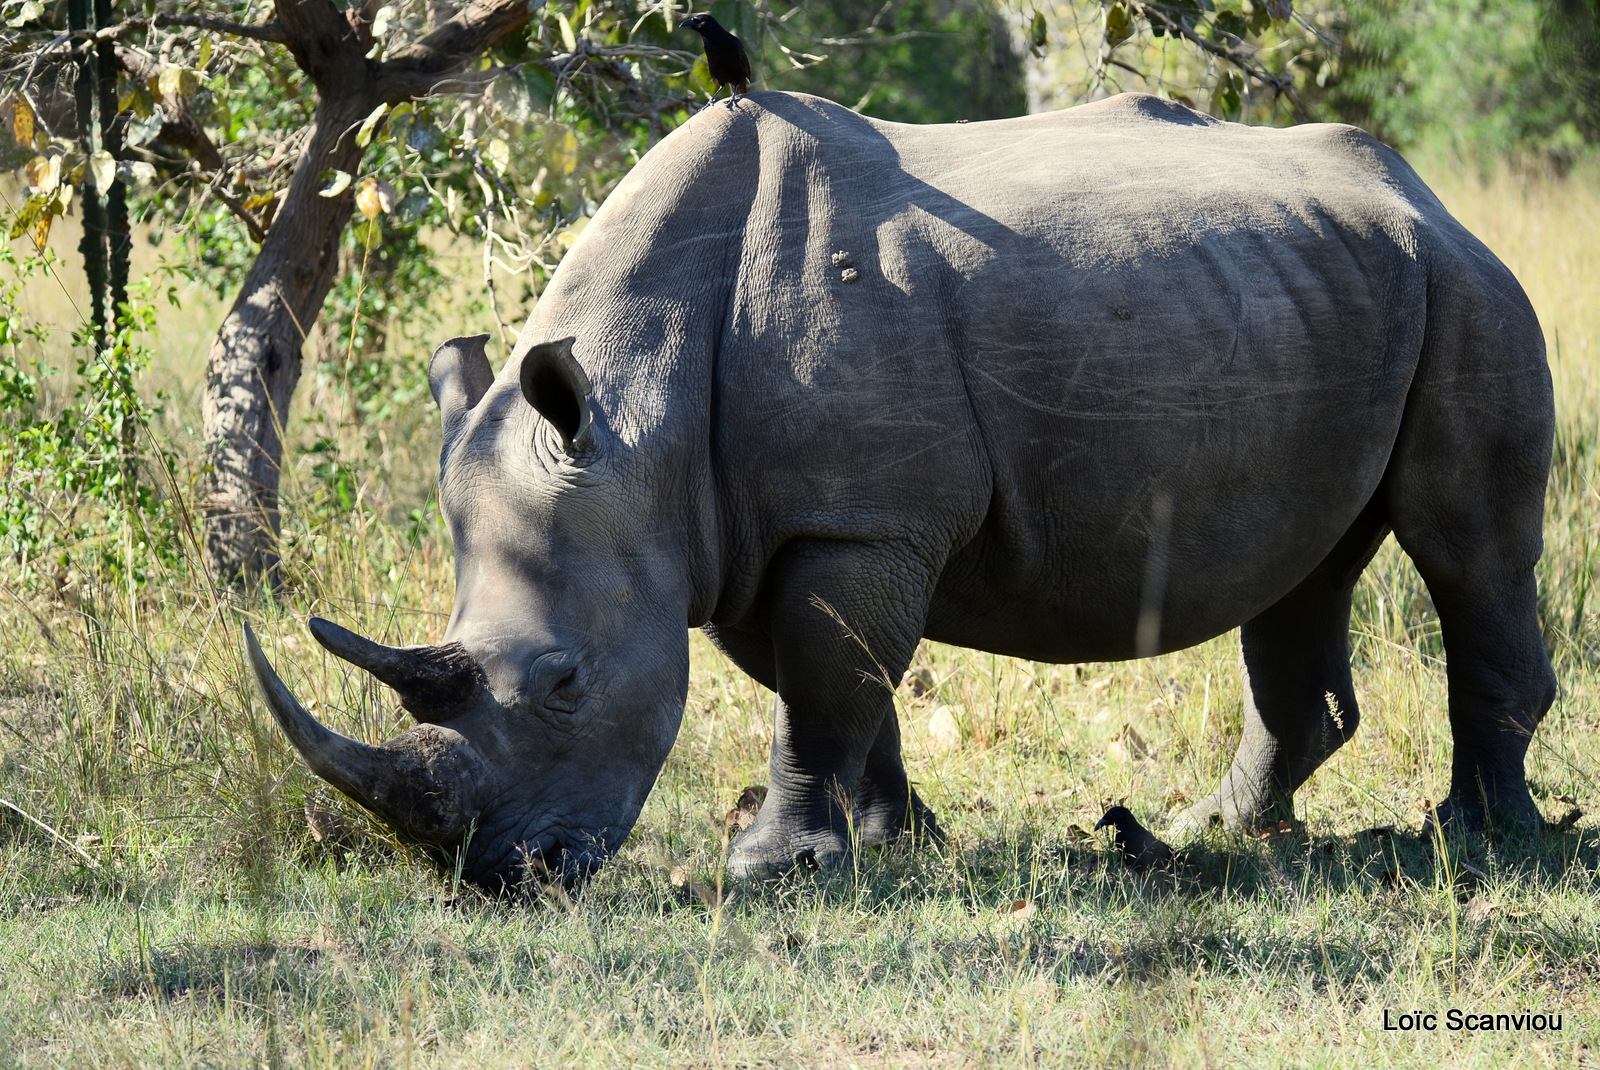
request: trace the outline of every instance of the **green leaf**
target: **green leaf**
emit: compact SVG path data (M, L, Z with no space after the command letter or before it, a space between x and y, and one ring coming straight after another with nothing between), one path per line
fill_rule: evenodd
M153 180L155 176L155 169L153 165L144 161L120 161L117 165L117 172L123 179L133 185L142 186Z
M351 183L352 179L351 174L342 170L331 170L320 173L319 179L328 184L319 191L319 196L326 198L336 197L345 191Z
M389 111L389 106L386 102L377 106L367 117L363 122L356 135L356 142L359 147L366 147L369 143L377 125ZM330 196L326 192L323 196Z
M50 198L41 194L29 197L13 219L9 234L10 238L15 239L26 233L37 224Z
M422 218L431 204L433 199L425 187L417 186L408 191L396 208L396 213L403 224L411 224Z
M1228 11L1222 11L1215 15L1213 25L1218 34L1228 38L1242 40L1250 30L1247 21L1243 15Z
M109 192L116 177L117 170L116 161L108 151L101 149L89 156L89 174L96 191L103 196Z
M1122 3L1117 2L1104 9L1103 20L1103 30L1105 43L1109 48L1114 48L1130 39L1134 34L1136 28L1133 16Z
M159 105L154 105L142 117L135 111L135 117L128 122L125 135L125 143L129 148L145 145L159 136L164 122L164 114Z
M43 14L44 8L43 3L38 0L24 0L19 4L7 4L5 8L5 24L11 28L20 28L26 23L38 18Z

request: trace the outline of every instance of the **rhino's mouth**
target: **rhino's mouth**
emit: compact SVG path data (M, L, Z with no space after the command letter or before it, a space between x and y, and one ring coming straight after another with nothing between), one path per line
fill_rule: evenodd
M501 848L492 855L475 860L469 872L463 872L463 878L486 893L497 896L536 890L541 887L559 885L570 892L579 888L604 865L607 855L594 849L575 849L557 834L546 834L533 839L516 841Z

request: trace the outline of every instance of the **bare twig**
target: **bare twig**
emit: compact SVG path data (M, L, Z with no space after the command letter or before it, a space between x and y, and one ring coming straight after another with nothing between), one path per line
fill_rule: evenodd
M1143 0L1128 0L1128 5L1134 14L1141 15L1154 26L1158 21L1168 35L1178 37L1194 45L1208 54L1241 71L1251 78L1282 96L1304 117L1305 110L1294 91L1292 76L1274 74L1254 59L1252 55L1244 50L1232 49L1203 37L1180 20L1174 18L1161 7Z
M150 18L134 18L97 30L76 31L66 36L90 44L123 39L147 28L185 27L272 43L286 43L287 37L281 24L276 20L258 24L249 24L197 15L160 14Z
M61 844L79 856L91 870L101 870L100 864L90 855L49 825L28 813L19 806L5 798L0 798L0 805L13 811L47 833Z

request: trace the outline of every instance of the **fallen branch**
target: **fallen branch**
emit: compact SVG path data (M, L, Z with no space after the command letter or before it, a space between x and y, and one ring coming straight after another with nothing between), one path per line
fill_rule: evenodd
M95 859L51 826L30 814L9 800L0 797L0 805L15 812L45 832L80 857L89 868L97 871L102 868Z

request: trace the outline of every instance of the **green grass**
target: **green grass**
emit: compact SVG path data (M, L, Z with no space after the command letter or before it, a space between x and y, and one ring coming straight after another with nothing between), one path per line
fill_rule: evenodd
M410 540L400 506L424 499L431 412L385 429L398 463L365 454L375 511L330 516L304 463L290 470L284 601L225 605L187 572L157 576L144 592L83 583L62 595L0 588L0 796L55 832L0 806L0 1065L294 1066L1349 1066L1573 1066L1600 1063L1600 837L1594 820L1525 842L1433 842L1422 833L1422 804L1446 791L1449 749L1441 643L1426 592L1391 541L1359 588L1354 653L1363 728L1299 795L1303 829L1259 840L1213 832L1171 873L1132 877L1089 829L1108 800L1123 799L1153 826L1214 785L1231 757L1241 714L1234 635L1179 654L1121 665L1046 666L928 644L914 665L928 690L899 692L910 770L950 834L944 846L862 854L853 870L768 888L719 887L724 815L745 784L764 782L770 698L698 638L684 730L628 846L582 895L508 906L457 893L296 763L247 684L235 619L247 612L292 686L334 727L377 740L404 721L388 693L321 653L301 626L315 612L394 642L437 638L450 604L452 559L436 526ZM1523 278L1548 329L1562 408L1540 589L1562 693L1529 755L1535 796L1550 817L1600 806L1600 638L1587 603L1594 565L1600 441L1600 186L1586 182L1478 181L1438 168L1440 194ZM1383 1010L1561 1012L1564 1030L1543 1035L1384 1032ZM209 305L172 318L160 372L178 395L166 432L187 449ZM293 427L298 444L323 431L325 410ZM351 442L377 430L335 426Z

